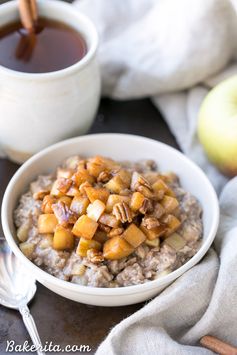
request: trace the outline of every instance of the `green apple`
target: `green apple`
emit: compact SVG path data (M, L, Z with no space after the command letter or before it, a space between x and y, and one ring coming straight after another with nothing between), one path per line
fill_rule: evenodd
M202 104L199 112L198 129L198 133L199 139L210 161L217 166L221 172L228 176L233 176L237 175L237 75L222 82L209 92Z

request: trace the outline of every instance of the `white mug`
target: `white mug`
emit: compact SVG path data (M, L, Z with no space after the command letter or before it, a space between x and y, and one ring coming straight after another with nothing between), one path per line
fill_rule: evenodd
M38 5L39 15L45 18L53 19L67 24L81 33L87 45L87 54L74 65L58 71L47 73L25 73L12 70L0 65L0 148L10 159L20 163L28 159L31 155L45 147L62 139L86 133L93 121L98 107L100 95L100 77L96 54L98 43L98 37L94 26L87 17L82 14L71 5L55 0L39 0ZM18 5L17 1L12 1L0 6L0 28L19 19Z

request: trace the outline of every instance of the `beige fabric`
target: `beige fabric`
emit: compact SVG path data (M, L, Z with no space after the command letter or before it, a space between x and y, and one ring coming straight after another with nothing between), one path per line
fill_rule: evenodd
M209 164L198 142L196 133L197 115L202 100L210 88L224 78L237 73L237 66L235 62L237 51L237 19L236 14L237 0L101 0L80 0L75 4L94 21L100 36L99 59L102 71L104 94L118 99L145 97L149 96L162 112L169 126L183 151L204 169L218 192L222 191L220 198L222 216L219 230L214 247L199 264L186 273L163 292L139 311L123 321L114 328L98 349L97 354L127 354L131 355L150 354L183 354L211 354L211 352L198 346L198 340L205 334L213 334L237 346L237 187L237 178L229 182Z

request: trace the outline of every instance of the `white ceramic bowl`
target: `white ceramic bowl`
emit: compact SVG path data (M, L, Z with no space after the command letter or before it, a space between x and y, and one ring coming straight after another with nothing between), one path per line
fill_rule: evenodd
M178 151L162 143L142 137L122 134L96 134L70 139L56 144L42 151L31 158L18 170L11 180L4 195L2 207L2 225L8 243L15 254L34 276L37 280L51 290L65 297L75 301L93 305L106 306L121 306L140 302L148 299L156 295L178 277L197 263L205 254L214 240L219 220L219 212L218 201L214 189L205 175L195 164ZM30 182L36 178L39 174L51 172L67 157L76 154L91 156L97 154L104 155L119 160L127 160L136 161L142 159L152 159L156 161L161 171L173 171L179 176L183 187L197 197L202 206L203 210L204 233L202 246L196 254L183 266L162 278L139 285L117 288L97 288L79 285L60 280L39 268L24 256L18 247L13 219L13 211L21 194L25 192Z

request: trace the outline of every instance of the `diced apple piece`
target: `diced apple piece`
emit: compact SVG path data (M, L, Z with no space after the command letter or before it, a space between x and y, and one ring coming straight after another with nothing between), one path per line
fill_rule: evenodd
M118 194L123 190L126 188L127 188L127 184L124 183L124 182L119 175L116 175L111 179L104 185L109 191L113 193Z
M72 198L68 196L63 196L59 198L59 201L63 202L63 203L69 207L70 207L72 200Z
M105 205L102 201L98 200L95 200L94 202L90 204L87 208L87 213L88 217L89 217L97 222L105 210Z
M87 214L86 213L86 211L88 206L90 202L88 198L85 196L75 196L72 201L70 207L71 210L79 215Z
M116 217L114 215L105 213L103 214L102 214L99 220L99 222L108 226L114 228L118 227L120 225L120 221L116 219Z
M142 206L145 199L145 196L139 192L134 192L131 198L130 207L134 212L138 211Z
M124 196L116 194L111 194L108 199L106 205L106 211L107 213L111 213L115 204L124 202L128 204L129 206L130 201L130 197L128 196Z
M162 217L162 221L165 223L167 228L164 235L166 237L170 236L173 233L180 227L181 223L179 219L173 215L170 214L170 215Z
M72 177L73 173L73 170L64 168L62 168L61 167L57 169L57 179L60 178L64 178L68 179Z
M169 237L165 239L165 243L172 247L173 248L177 251L178 251L183 248L186 244L186 241L177 233L173 233L173 234L169 236Z
M20 242L25 242L28 238L28 236L30 228L30 220L28 220L24 222L17 230L17 237Z
M48 214L53 213L52 205L56 202L56 198L54 196L50 195L46 195L43 200L42 202L41 209L43 213Z
M142 232L140 228L139 228L134 224L133 223L128 226L128 227L121 236L131 245L135 248L136 248L146 240L146 235Z
M75 173L74 174L72 177L72 179L78 187L83 183L86 182L90 182L88 183L93 184L95 182L95 178L89 174L89 172L85 169L81 169Z
M42 239L39 244L39 247L42 249L51 248L53 245L53 234L44 234Z
M102 244L103 244L109 239L106 232L98 230L97 230L93 238L93 240L95 240L101 243Z
M87 195L87 196L92 203L96 200L100 200L105 203L107 202L109 195L109 191L105 188L99 188L89 187L85 187L84 189Z
M146 236L149 240L152 240L161 236L164 235L164 234L166 230L166 226L164 224L160 224L158 227L151 229L147 229L145 226L141 225L140 226L141 229Z
M166 213L170 213L174 210L179 206L179 203L177 199L173 197L165 195L163 199L162 199L160 203L161 203L161 204L164 208L166 212Z
M151 247L155 247L158 248L160 244L160 239L158 238L156 238L152 240L146 239L145 244Z
M19 246L20 249L25 256L30 259L32 255L33 251L34 253L35 245L33 243L29 242L22 242L24 243L20 243Z
M103 254L104 258L111 260L115 260L120 259L126 257L132 253L133 253L134 249L126 240L119 236L116 236L112 238L105 242L103 249Z
M111 159L99 156L95 156L95 157L89 159L87 163L87 169L89 172L89 174L97 178L100 174L101 172L106 171L108 172L112 170L118 170L120 167L120 165L116 162Z
M87 252L89 249L93 249L100 250L101 248L101 243L93 239L94 240L89 240L84 238L80 238L80 239L76 252L79 256L85 257L87 256Z
M82 237L86 239L92 239L95 233L98 226L98 223L93 220L87 216L86 215L82 215L73 226L72 233L78 237Z
M71 230L68 229L63 227L64 226L57 226L55 230L54 236L53 239L53 248L56 250L69 250L73 249L74 245L75 239L71 231Z
M124 186L124 190L126 188L129 188L131 183L132 173L130 171L122 169L121 169L117 172L116 176L119 176L123 182Z
M38 221L38 231L41 235L42 234L54 233L56 227L58 223L58 221L55 215L53 214L43 214L39 216Z
M172 189L171 189L160 177L152 186L153 191L158 194L161 192L159 191L163 191L165 195L172 196L170 197L175 197L175 195Z
M97 178L102 171L104 171L106 166L104 161L102 157L98 156L89 159L86 167L90 175L91 175Z

